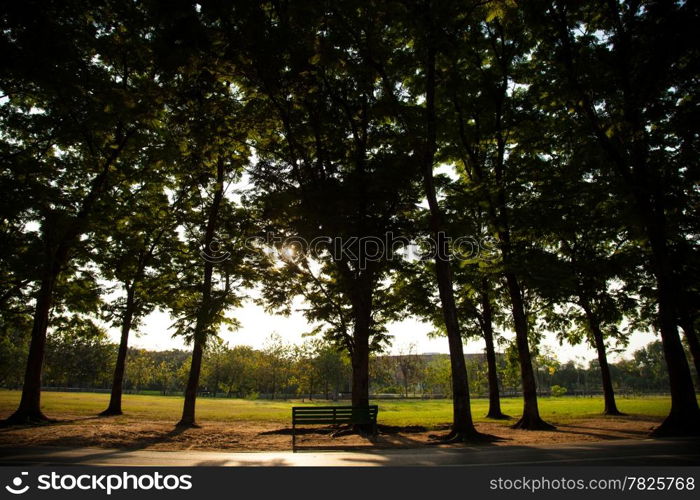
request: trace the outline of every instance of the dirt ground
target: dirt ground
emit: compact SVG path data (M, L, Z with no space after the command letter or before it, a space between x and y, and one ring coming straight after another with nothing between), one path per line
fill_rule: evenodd
M172 423L152 421L144 422L126 417L112 418L66 416L58 422L35 427L17 427L0 429L0 454L2 446L43 446L94 447L163 450L274 451L291 449L291 428L279 423L240 421L228 423L202 422L200 428L178 429ZM558 423L556 431L526 431L510 429L507 425L495 423L476 423L477 430L499 438L492 444L504 446L582 442L630 438L644 438L660 421L649 417L626 416L590 418ZM416 448L436 444L435 436L445 435L449 429L428 430L417 426L401 428L380 425L378 436L370 439L335 428L316 426L297 429L297 447L306 449L345 450L375 448ZM440 444L439 446L461 446Z

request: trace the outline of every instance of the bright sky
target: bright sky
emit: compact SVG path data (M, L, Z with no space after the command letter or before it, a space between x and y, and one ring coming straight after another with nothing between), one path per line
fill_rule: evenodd
M249 303L229 313L240 321L242 326L238 331L232 332L222 329L220 336L231 345L248 345L259 349L271 333L276 332L289 343L303 343L302 334L312 329L301 314L297 313L288 317L268 314L259 306ZM418 353L449 353L447 338L432 339L428 337L430 326L414 318L409 318L388 326L389 333L394 337L390 352L396 353L414 342ZM138 336L131 341L132 346L152 350L189 349L180 338L174 338L168 328L172 321L167 313L156 311L145 319ZM566 344L560 346L553 334L546 334L544 342L557 356L560 361L565 362L572 359L587 362L596 357L595 349L585 346L570 346ZM654 335L649 333L634 333L628 347L624 353L610 355L611 362L627 355L654 340ZM483 341L474 340L465 344L465 353L483 352ZM108 331L115 342L119 341L119 331L115 327ZM505 338L512 338L512 333L507 333Z
M302 334L311 331L312 327L299 312L288 317L266 313L263 308L247 301L244 306L228 313L241 323L241 328L233 333L223 328L219 335L232 346L239 345L247 345L256 348L261 348L271 333L275 332L290 343L303 343ZM399 322L388 324L389 334L393 336L393 343L390 349L392 353L405 352L410 344L415 344L417 353L449 353L447 338L429 338L430 326L413 317L409 317ZM146 317L140 329L140 334L129 343L134 346L151 350L189 349L179 337L173 338L169 327L173 321L166 312L157 311ZM555 353L560 361L576 360L584 363L596 358L595 350L587 345L571 346L567 344L560 346L554 335L547 333L544 338L544 344ZM620 353L609 352L609 359L614 362L654 340L654 334L643 332L632 334L627 349ZM244 175L238 182L228 186L226 196L236 203L240 203L240 194L250 187L248 176ZM464 349L466 353L478 353L484 350L483 340L472 340L465 344ZM436 174L445 174L456 180L457 175L453 165L441 165L435 169ZM115 327L108 331L115 342L119 341L119 331ZM505 338L513 338L513 332L505 332ZM251 161L256 162L255 154ZM299 308L304 304L298 303Z

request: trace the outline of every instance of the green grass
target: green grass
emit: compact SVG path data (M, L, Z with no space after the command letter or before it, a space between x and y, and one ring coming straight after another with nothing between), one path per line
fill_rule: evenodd
M201 421L251 421L286 422L290 420L291 407L295 405L322 405L335 404L324 401L310 402L230 399L222 398L199 398L197 402L197 418ZM451 400L379 400L379 422L388 425L421 425L429 427L450 422L452 417ZM96 414L106 408L109 395L93 393L43 392L42 397L43 409L47 416L60 418L64 415L88 416ZM181 413L183 398L179 396L124 395L123 408L127 416L145 420L177 421ZM544 419L559 422L580 418L599 416L603 407L602 398L561 397L557 398L540 398L540 412ZM650 396L635 398L618 398L618 408L627 414L660 417L666 416L670 408L670 398ZM0 390L0 418L9 416L19 403L20 391ZM503 398L502 409L507 414L517 418L522 410L522 400L518 398ZM488 400L476 399L471 401L475 421L488 421L484 416L487 412ZM349 402L339 402L343 405Z

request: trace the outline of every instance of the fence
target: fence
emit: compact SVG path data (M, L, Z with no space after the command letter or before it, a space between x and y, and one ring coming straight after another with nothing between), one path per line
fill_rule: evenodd
M342 393L334 394L316 393L312 394L310 399L308 394L276 393L260 393L255 395L250 399L277 400L297 400L301 399L347 401L351 400L351 393ZM422 400L433 399L449 399L450 396L442 394L412 394L407 396L396 393L377 393L369 395L370 399ZM51 392L78 392L101 393L109 394L111 390L107 388L65 387L53 387L42 387L42 391ZM669 396L669 392L644 392L621 389L616 389L615 393L616 397ZM569 390L564 396L571 397L603 397L603 392L599 390L586 391L580 390ZM161 391L146 390L138 391L131 389L124 389L123 394L163 395ZM521 391L505 390L500 392L500 398L518 398L522 396ZM470 399L488 399L488 394L472 394ZM214 397L214 393L207 391L200 391L199 397ZM538 391L538 396L543 397L552 396L549 390ZM167 395L183 395L180 391L169 391ZM229 397L226 393L220 392L215 397L220 398ZM17 391L22 388L12 388Z

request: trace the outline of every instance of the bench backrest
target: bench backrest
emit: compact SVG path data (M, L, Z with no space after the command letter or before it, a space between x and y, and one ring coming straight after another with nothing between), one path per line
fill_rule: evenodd
M292 417L293 423L305 424L356 423L354 424L371 423L375 423L377 418L378 409L378 405L372 405L365 407L340 406L318 407L292 407Z

